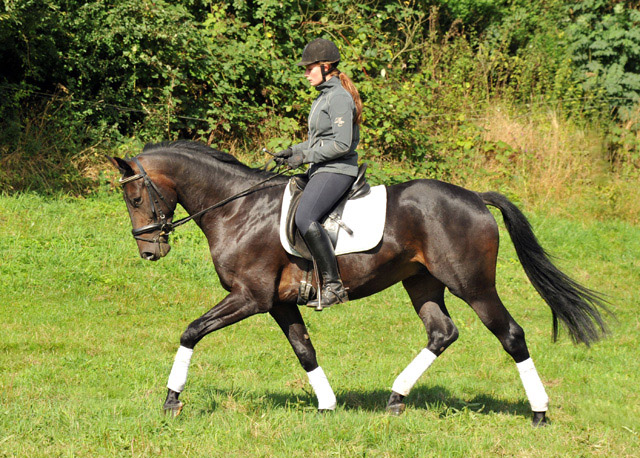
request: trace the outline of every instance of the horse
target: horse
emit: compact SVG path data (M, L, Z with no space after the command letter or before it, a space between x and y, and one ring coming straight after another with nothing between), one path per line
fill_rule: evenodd
M558 336L558 320L564 325L574 343L592 344L608 332L603 316L609 304L601 295L581 285L558 269L539 243L526 217L508 198L496 192L476 192L435 179L417 179L387 187L386 219L382 241L371 250L338 256L339 269L351 300L368 297L401 281L426 329L427 345L396 378L385 410L398 416L406 409L405 399L420 376L460 335L444 303L445 289L466 302L514 360L531 407L534 427L547 424L548 397L529 353L524 332L504 306L496 290L496 269L499 239L498 224L487 206L499 208L522 267L534 287L552 311L554 341ZM289 177L245 165L232 156L198 142L187 140L146 145L140 155L130 159L108 158L122 174L120 181L141 258L154 262L170 253L169 233L192 218L206 236L214 265L227 297L190 324L182 334L169 378L163 410L176 417L184 407L179 397L186 384L188 369L195 346L208 334L259 313L269 313L283 331L308 378L318 401L318 412L336 409L336 397L317 357L297 302L299 286L306 273L307 261L285 252L278 235L282 196ZM172 221L178 203L191 215L179 221Z

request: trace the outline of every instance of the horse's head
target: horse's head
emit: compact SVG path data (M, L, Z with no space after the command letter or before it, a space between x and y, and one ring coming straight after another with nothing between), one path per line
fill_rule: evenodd
M152 165L154 164L146 158L142 157L129 160L109 157L110 162L123 173L120 182L123 188L124 199L128 209L133 228L132 233L137 242L140 255L143 259L154 261L166 256L171 248L168 242L168 237L172 228L171 223L177 203L177 196L173 182ZM144 161L145 167L140 163Z

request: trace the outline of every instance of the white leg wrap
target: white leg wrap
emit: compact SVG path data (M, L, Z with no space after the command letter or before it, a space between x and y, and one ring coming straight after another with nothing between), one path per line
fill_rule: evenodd
M413 360L396 379L392 387L392 390L404 396L407 396L421 375L427 370L437 357L433 352L425 348Z
M193 349L189 349L185 347L180 346L175 357L174 363L170 374L167 386L170 389L179 393L183 391L186 383L188 370L191 358L193 353Z
M307 373L310 385L311 385L318 399L318 410L333 410L336 408L337 402L335 395L322 368L320 366L314 370Z
M548 409L548 405L549 399L531 358L516 364L529 401L533 412L546 412Z

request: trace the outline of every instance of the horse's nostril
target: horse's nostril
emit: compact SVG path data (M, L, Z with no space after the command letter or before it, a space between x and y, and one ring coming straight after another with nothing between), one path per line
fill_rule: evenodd
M154 253L150 252L142 252L141 255L142 258L149 261L154 261L158 259Z

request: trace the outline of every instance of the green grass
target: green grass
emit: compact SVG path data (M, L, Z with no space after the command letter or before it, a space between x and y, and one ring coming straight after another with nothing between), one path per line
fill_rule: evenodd
M640 456L640 366L637 355L640 264L640 228L622 222L578 222L537 214L529 215L542 244L559 257L557 263L577 280L608 295L619 320L611 322L611 336L589 349L572 345L564 332L558 343L551 343L551 313L527 281L507 236L503 231L497 282L506 306L526 331L529 347L551 399L551 428L531 429L529 408L514 364L465 303L449 296L448 307L460 331L460 339L429 369L408 398L408 409L402 417L388 417L384 409L394 378L426 343L426 334L401 287L324 312L303 311L316 351L337 395L339 408L329 415L318 415L308 380L276 324L268 315L256 316L206 337L195 350L186 390L181 397L187 406L175 421L162 415L165 386L180 336L187 324L225 297L207 253L206 242L195 225L183 226L173 238L173 251L157 264L139 260L124 203L115 195L84 199L47 199L31 195L0 196L0 368L0 457L224 456L279 457L604 456Z

